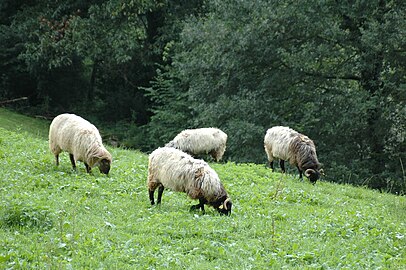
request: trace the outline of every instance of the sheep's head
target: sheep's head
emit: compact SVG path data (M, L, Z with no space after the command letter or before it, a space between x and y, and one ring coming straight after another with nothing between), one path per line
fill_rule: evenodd
M315 184L316 182L320 177L320 172L317 170L311 169L307 169L304 173L307 178L309 179L312 184Z
M105 158L99 161L97 165L98 165L100 172L107 175L109 173L110 169L110 165L111 161Z
M169 142L164 146L167 147L176 148L176 145L174 141L173 140Z
M89 149L87 153L87 157L88 163L91 168L95 167L99 167L100 172L107 175L109 173L110 169L110 165L112 161L112 156L102 145L94 144Z
M226 198L219 206L215 207L218 212L222 215L230 215L231 213L232 203L230 199L231 198Z

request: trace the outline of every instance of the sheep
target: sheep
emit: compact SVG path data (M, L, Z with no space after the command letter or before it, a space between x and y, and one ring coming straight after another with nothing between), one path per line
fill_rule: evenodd
M320 169L321 165L317 158L315 146L312 140L306 136L288 127L276 126L267 130L264 140L264 146L270 166L273 171L273 158L280 158L280 166L283 172L285 172L284 160L288 160L292 165L296 166L299 172L299 177L301 180L303 171L305 175L314 185L319 178L322 171Z
M54 118L50 126L49 135L49 145L51 152L55 155L56 165L59 166L59 154L63 151L68 152L73 169L76 170L76 161L82 161L85 165L87 173L91 173L91 168L95 167L99 167L100 172L107 175L109 173L112 160L112 156L105 148L102 143L102 139L97 128L92 124L81 117L74 114L60 114Z
M211 206L215 209L222 215L231 215L232 203L216 172L203 160L197 159L182 151L174 148L166 147L162 147L155 150L149 155L148 178L147 183L151 205L155 205L154 198L154 191L158 188L157 204L160 204L164 188L168 188L174 191L186 193L190 198L199 200L199 204L192 206L190 210L195 210L200 208L204 214L204 204Z
M200 128L198 129L189 129L185 130L180 133L171 141L164 146L167 147L172 147L183 151L193 156L201 154L210 154L217 163L222 158L226 148L227 134L221 130L216 128Z

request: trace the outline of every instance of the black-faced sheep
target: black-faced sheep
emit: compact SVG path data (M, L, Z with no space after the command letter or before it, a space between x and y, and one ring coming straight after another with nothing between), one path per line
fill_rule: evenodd
M59 155L63 150L69 153L70 158L73 169L76 169L76 161L80 161L84 162L87 172L90 173L92 167L99 167L100 173L108 174L112 160L111 154L106 150L102 143L102 139L97 128L92 124L86 120L74 114L61 114L54 118L50 126L49 135L49 145L51 152L55 155L56 165L59 165Z
M164 146L168 147L172 147L183 151L193 156L201 154L210 154L216 162L222 158L226 148L227 134L219 129L215 128L200 128L198 129L189 129L185 130L180 133L171 141Z
M160 204L164 188L168 188L174 191L181 192L185 192L190 198L199 200L199 204L191 206L191 210L200 209L204 212L204 204L212 206L221 214L230 215L232 206L230 199L216 172L203 160L195 159L186 153L174 148L163 147L155 150L149 155L148 180L147 181L151 205L154 205L154 191L158 188L157 204Z
M264 140L264 146L271 168L273 169L273 158L279 158L282 171L285 172L285 168L284 161L286 160L298 168L300 178L302 178L303 171L305 175L313 184L320 178L320 169L321 165L317 158L315 145L311 139L304 135L299 133L288 127L276 126L267 130Z

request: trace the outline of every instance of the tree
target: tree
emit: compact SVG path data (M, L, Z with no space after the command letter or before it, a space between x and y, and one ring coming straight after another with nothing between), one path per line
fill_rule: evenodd
M274 125L288 125L308 135L315 140L321 160L324 164L330 180L368 185L378 188L392 188L398 190L404 188L399 161L405 160L404 153L398 149L404 149L406 128L402 121L405 117L404 104L405 69L403 64L405 55L405 4L401 1L299 1L240 1L237 6L234 1L207 1L207 16L191 18L186 22L174 52L172 65L167 70L168 78L178 77L176 84L185 86L181 92L186 94L190 110L183 115L193 115L187 122L188 127L215 126L222 128L229 134L229 146L226 153L234 160L264 162L265 158L262 145L263 137L267 128ZM167 89L171 81L159 82Z

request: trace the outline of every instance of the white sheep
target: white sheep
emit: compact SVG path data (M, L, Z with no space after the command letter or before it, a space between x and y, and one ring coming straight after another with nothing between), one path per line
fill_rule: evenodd
M200 209L204 212L204 204L212 206L221 214L229 215L231 213L232 203L216 172L204 161L199 159L195 159L186 153L174 148L163 147L155 150L149 155L148 180L147 181L151 205L154 205L154 192L158 187L158 193L157 204L160 204L164 188L168 188L174 191L181 192L185 192L190 198L199 200L199 204L191 206L191 210Z
M321 165L317 158L316 149L313 141L306 136L288 127L276 126L267 130L264 140L264 146L271 168L273 169L273 158L279 158L282 171L285 172L284 160L286 160L298 168L300 178L302 178L302 171L305 175L313 184L320 178L320 169Z
M201 154L210 154L216 162L222 158L226 148L227 136L228 135L221 130L216 128L200 128L198 129L189 129L185 130L180 133L171 141L164 146L168 147L172 147L181 150L193 156Z
M92 124L86 120L74 114L61 114L54 118L50 126L49 135L49 145L51 152L55 155L56 165L59 165L59 154L63 151L69 152L69 154L73 169L76 169L76 161L83 161L89 174L92 167L99 167L100 172L107 174L109 173L112 157L111 155L102 144L102 139L97 128Z

